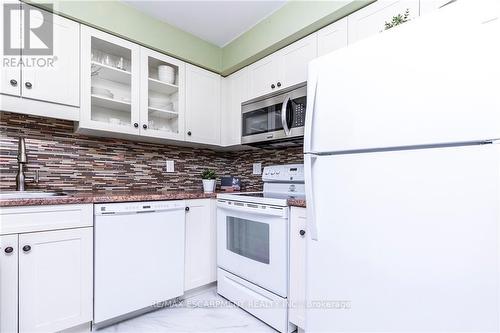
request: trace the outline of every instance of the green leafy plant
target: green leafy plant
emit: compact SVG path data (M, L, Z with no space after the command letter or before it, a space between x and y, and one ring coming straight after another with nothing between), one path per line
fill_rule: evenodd
M405 9L407 10L402 14L399 14L395 16L393 16L392 20L389 22L385 22L385 30L387 30L391 28L404 23L410 20L409 17L410 13L409 9Z
M204 170L201 175L203 180L204 179L209 180L216 179L216 174L214 170L212 170L206 169L208 170Z

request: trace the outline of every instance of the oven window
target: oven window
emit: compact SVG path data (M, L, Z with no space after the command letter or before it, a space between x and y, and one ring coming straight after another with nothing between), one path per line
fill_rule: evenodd
M281 108L282 104L277 104L264 108L248 112L242 114L242 135L245 136L264 133L271 132L283 129L281 118Z
M270 260L269 253L269 247L270 243L269 236L269 224L262 223L244 219L229 216L226 221L227 241L227 249L237 254L262 263L269 264Z

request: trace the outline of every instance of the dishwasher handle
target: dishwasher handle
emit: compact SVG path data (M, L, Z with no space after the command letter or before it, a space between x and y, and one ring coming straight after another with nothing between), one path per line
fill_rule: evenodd
M101 205L95 205L94 210L94 215L97 216L127 215L140 214L155 213L171 211L184 210L186 206L183 201L182 203L172 204L140 204L130 205L119 203L121 204Z

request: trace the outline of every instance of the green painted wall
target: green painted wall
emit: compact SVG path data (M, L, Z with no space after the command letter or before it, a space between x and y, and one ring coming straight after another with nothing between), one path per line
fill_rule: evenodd
M320 0L302 1L290 1L271 15L224 47L220 48L193 35L145 14L119 1L113 0L102 1L62 0L24 0L22 1L43 7L45 2L53 5L54 12L80 22L127 39L142 45L226 76L327 25L376 0L357 0L353 1L341 0L324 1Z
M222 74L226 75L260 59L297 40L308 35L317 30L367 5L376 0L337 1L290 1L277 11L223 48L222 63Z
M52 4L54 12L83 23L122 37L142 45L210 70L216 72L221 72L222 49L193 35L145 14L119 1L79 1L57 0L26 0L24 1L35 5L39 2Z

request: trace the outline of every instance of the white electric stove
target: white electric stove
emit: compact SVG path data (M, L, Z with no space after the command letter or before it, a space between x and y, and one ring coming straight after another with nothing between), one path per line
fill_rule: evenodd
M263 192L254 192L223 194L217 195L217 233L218 293L252 314L280 332L292 332L296 327L288 322L288 311L289 245L289 208L286 201L290 198L304 198L304 175L303 164L265 166L262 177L264 184Z
M217 195L217 199L230 200L251 203L264 204L280 206L287 206L287 199L305 199L304 172L303 164L290 164L288 165L278 165L265 167L263 171L262 178L264 184L262 192L250 192L222 193Z

